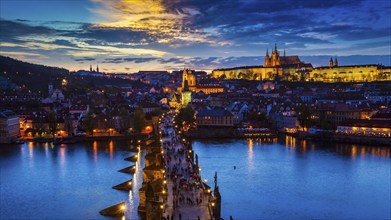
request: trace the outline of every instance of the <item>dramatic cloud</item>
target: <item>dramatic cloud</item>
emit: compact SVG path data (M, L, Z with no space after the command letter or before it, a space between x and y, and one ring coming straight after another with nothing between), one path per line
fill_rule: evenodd
M73 60L80 62L85 61L94 61L95 59L94 58L84 57L82 58L78 58Z
M188 67L199 69L209 69L245 65L262 65L266 49L271 50L276 42L280 50L286 49L289 55L298 55L302 57L368 55L370 59L360 56L354 59L358 64L368 63L373 55L390 55L391 47L391 2L386 0L378 0L375 5L371 0L335 0L331 1L283 0L267 1L263 0L134 0L92 0L73 3L85 8L86 13L78 12L74 20L69 21L69 10L58 14L58 20L47 20L45 16L13 18L7 11L19 10L23 3L2 4L5 14L0 21L0 54L47 64L63 66L73 70L85 67L85 63L105 65L101 69L123 71L136 71L143 68L152 69L170 69ZM41 1L35 1L36 9L42 12L46 5ZM377 63L390 64L391 60L373 56L380 59Z

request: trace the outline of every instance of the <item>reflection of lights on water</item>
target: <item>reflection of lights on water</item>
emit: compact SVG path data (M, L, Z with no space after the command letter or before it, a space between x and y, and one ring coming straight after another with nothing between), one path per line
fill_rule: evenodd
M93 143L93 147L94 161L97 161L98 149L97 145L97 141L94 141Z
M65 148L63 147L61 148L60 149L60 154L61 162L61 166L64 167L65 161Z
M307 150L307 141L305 140L303 140L301 146L302 151L304 154Z
M351 155L353 159L355 159L357 154L357 146L355 145L352 146Z
M50 147L47 145L45 145L45 155L47 159L49 155L48 149Z
M254 166L253 159L253 148L254 142L253 144L253 139L248 139L248 145L249 149L248 154L249 154L248 157L248 163L249 163L248 165L250 169L251 170L252 170Z
M109 148L110 160L114 159L113 158L114 150L113 141L110 141L109 144Z
M28 145L29 151L29 155L30 159L32 159L34 155L33 150L34 152L34 143L33 142L29 142Z
M296 148L296 138L287 135L286 138L285 143L286 141L286 148Z

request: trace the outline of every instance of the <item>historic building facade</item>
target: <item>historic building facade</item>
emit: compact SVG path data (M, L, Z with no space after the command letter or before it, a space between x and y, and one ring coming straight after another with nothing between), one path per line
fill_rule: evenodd
M285 50L281 56L276 44L270 55L267 49L263 66L252 66L218 69L212 71L212 76L216 78L231 79L267 80L273 80L277 79L289 81L301 81L330 82L361 82L380 81L391 80L391 66L386 66L373 64L367 65L353 65L339 66L337 58L328 60L330 65L313 68L312 64L305 63L300 60L298 56L287 56Z
M298 56L286 56L286 51L284 50L283 56L280 56L280 53L277 48L276 44L270 56L268 50L266 52L265 58L263 66L251 66L231 68L221 69L217 69L212 71L212 76L216 78L235 79L263 80L272 80L278 78L285 80L300 80L303 76L308 78L308 74L313 68L311 64L307 64L301 61Z
M386 66L371 64L373 65L354 65L338 66L338 62L336 58L334 62L331 58L328 66L323 66L315 68L310 72L310 81L321 82L363 82L378 81L391 80L391 67L384 67Z

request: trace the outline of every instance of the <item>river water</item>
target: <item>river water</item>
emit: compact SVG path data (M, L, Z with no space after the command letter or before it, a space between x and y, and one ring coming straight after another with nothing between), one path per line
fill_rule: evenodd
M326 145L317 143L295 142L291 137L280 143L263 144L255 140L193 141L193 149L199 156L202 179L207 178L208 184L213 186L214 171L218 171L218 182L222 199L222 218L227 219L231 216L236 219L389 219L391 210L390 193L391 170L390 165L390 148L370 147L351 145ZM0 145L0 219L110 219L100 215L99 210L123 201L127 203L126 219L140 219L137 213L138 199L138 190L141 186L142 179L141 170L144 165L142 160L136 163L137 172L134 176L116 171L135 163L122 160L135 153L129 152L130 142L93 142L70 145L54 146L50 144L38 144L28 143L20 145ZM133 191L128 193L110 188L133 178ZM145 152L141 151L139 158L144 158Z
M390 148L356 146L358 145L329 144L298 142L289 136L280 143L262 143L256 140L202 141L193 141L193 148L199 157L199 165L202 169L201 174L202 178L207 180L207 184L214 187L213 177L217 170L219 188L222 198L222 217L227 220L231 216L235 219L391 219L391 179Z
M90 143L81 143L70 145L54 146L50 144L38 144L28 143L20 145L6 145L0 147L0 177L1 181L0 196L0 219L110 219L99 214L100 210L121 202L126 202L127 206L126 213L127 219L139 219L137 211L139 198L137 189L141 188L142 179L141 170L144 165L142 159L135 163L124 161L124 158L136 154L129 151L131 142L92 142ZM111 187L126 181L133 179L133 190L129 193L112 189ZM121 173L116 171L136 163L136 173L133 175ZM144 157L145 152L141 151L139 156Z

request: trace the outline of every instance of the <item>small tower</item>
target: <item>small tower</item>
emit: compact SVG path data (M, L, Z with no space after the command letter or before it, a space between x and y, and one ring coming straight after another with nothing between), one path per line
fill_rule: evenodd
M331 56L329 63L329 67L333 67L334 66L332 57Z
M284 47L284 58L286 55L286 51Z
M188 70L186 69L184 69L182 79L182 91L181 98L182 98L181 102L183 107L186 107L191 100L191 94L192 94L190 90L189 91L188 76Z
M270 57L269 56L268 49L267 49L265 58L264 65L265 67L269 67L271 64Z
M97 64L96 72L100 73L99 72L99 68Z
M275 43L275 47L272 53L271 67L272 66L278 66L280 65L279 54L277 49L277 45Z
M188 69L184 68L182 76L182 90L184 90L185 85L185 81L189 80L188 79L188 75L187 70Z
M338 62L337 58L335 58L334 65L335 66L337 67L338 66Z
M48 86L49 97L50 96L53 94L53 84L50 82Z
M90 72L92 72L92 65L90 65Z

